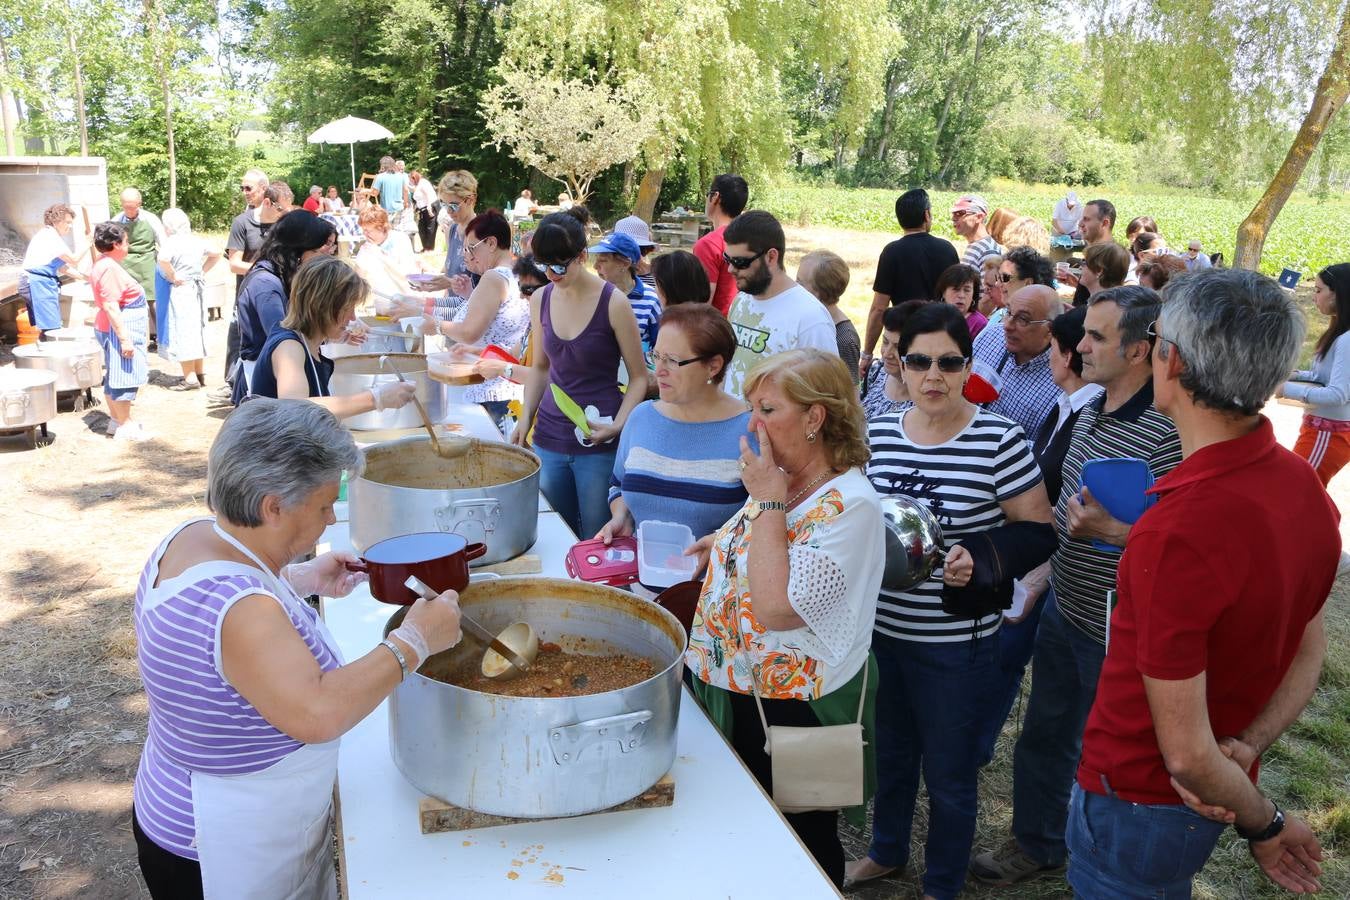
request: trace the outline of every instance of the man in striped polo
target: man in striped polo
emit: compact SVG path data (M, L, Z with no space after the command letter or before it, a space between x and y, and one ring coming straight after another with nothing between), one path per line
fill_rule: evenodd
M980 854L971 861L971 874L989 884L1008 885L1042 875L1063 873L1066 859L1065 832L1069 798L1080 754L1082 735L1106 651L1107 595L1115 590L1120 551L1096 549L1093 539L1118 547L1125 545L1131 526L1112 517L1080 483L1083 466L1090 458L1144 458L1155 480L1175 468L1181 460L1181 446L1174 424L1154 407L1149 328L1158 315L1162 301L1154 291L1135 285L1104 290L1091 299L1080 346L1084 379L1102 386L1105 394L1081 411L1063 463L1063 485L1054 510L1060 545L1051 561L1050 589L1046 594L1032 661L1032 686L1022 731L1014 751L1013 836L998 850Z

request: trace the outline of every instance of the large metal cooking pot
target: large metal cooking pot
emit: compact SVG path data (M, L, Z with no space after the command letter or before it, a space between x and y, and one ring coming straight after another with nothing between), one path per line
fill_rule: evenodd
M55 387L56 391L73 391L84 390L101 384L103 376L102 351L94 341L57 340L16 347L14 353L16 368L52 371L56 375Z
M385 538L411 533L437 531L458 533L471 543L484 542L488 548L479 565L509 560L530 548L537 538L540 462L533 453L504 443L476 441L464 456L447 460L436 455L426 434L378 444L365 449L365 471L348 485L348 509L351 541L358 553Z
M396 766L417 789L454 805L496 815L533 818L572 816L606 809L640 794L670 770L676 756L676 733L686 635L678 620L660 607L616 588L563 579L513 577L471 584L460 596L460 605L494 634L515 621L528 621L544 640L557 642L564 650L587 653L621 652L646 657L654 664L656 675L632 687L581 697L511 697L483 693L434 680L421 673L442 673L485 651L472 640L433 657L395 689L389 700L390 750ZM386 634L400 623L406 610L400 610L388 621Z
M945 545L941 526L925 504L906 495L889 495L881 498L880 503L885 534L885 563L883 572L882 587L892 591L907 591L926 581L945 556Z
M56 417L57 412L56 393L56 375L51 371L15 368L11 369L0 369L0 429L26 429L41 425Z
M334 359L334 371L329 382L330 393L334 395L353 394L370 390L374 384L398 381L397 375L390 369L380 365L381 353L361 353ZM445 385L431 379L428 374L425 355L405 353L389 353L389 358L407 380L416 385L417 394L432 421L439 422L445 417L448 407ZM377 410L349 417L342 421L351 430L372 430L420 427L421 421L415 405L410 403L398 409Z
M350 356L366 354L422 352L423 337L416 331L403 328L398 322L387 318L363 316L358 319L369 329L365 341L357 346L343 342L327 342L322 345L320 353L333 360Z

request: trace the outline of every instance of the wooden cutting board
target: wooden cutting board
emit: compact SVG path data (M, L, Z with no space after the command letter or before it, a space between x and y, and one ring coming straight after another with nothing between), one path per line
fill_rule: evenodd
M452 805L433 797L423 797L419 803L419 817L421 832L425 834L462 831L506 825L544 821L539 819L507 817L478 812ZM633 799L589 815L638 809L669 807L674 803L675 782L671 774L667 773L651 787Z
M542 562L539 556L531 554L525 554L508 560L471 569L473 573L484 572L495 573L501 575L514 575L537 574L542 572Z

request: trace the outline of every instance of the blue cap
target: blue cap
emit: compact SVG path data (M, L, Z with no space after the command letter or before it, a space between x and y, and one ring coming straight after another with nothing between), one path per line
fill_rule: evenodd
M626 258L634 265L640 262L642 254L638 242L630 235L619 233L614 233L603 238L600 243L590 250L594 253L611 253L620 255Z

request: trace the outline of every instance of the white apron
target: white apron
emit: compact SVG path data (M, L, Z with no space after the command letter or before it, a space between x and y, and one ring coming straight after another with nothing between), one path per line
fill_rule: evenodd
M323 744L306 744L266 770L246 775L222 776L191 773L191 786L204 897L208 900L336 900L337 892L332 852L332 795L337 773L339 739ZM284 580L276 576L247 548L214 524L217 533L255 563L284 605L304 604ZM320 638L342 664L344 660L327 626L319 618L316 625Z

